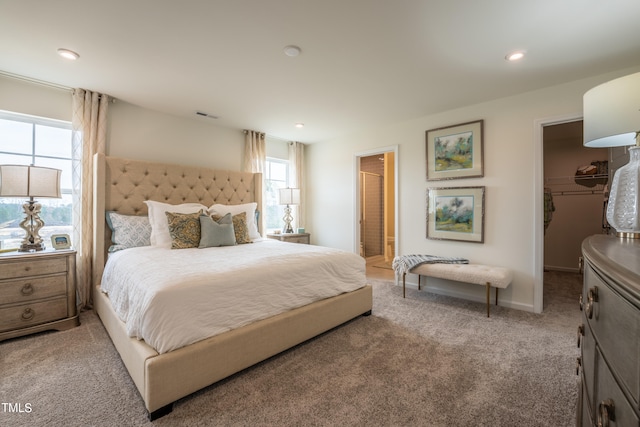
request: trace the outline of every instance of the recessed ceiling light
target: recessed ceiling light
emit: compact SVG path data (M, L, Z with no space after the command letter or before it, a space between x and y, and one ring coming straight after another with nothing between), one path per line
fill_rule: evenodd
M284 52L287 56L291 57L295 57L299 55L301 53L301 49L297 46L293 45L289 45L284 47Z
M66 49L61 48L57 50L57 51L59 55L66 59L73 60L74 60L78 59L80 55L77 53L73 51Z
M301 122L295 124L296 129L297 128L302 128L304 127L304 123L299 123Z
M523 51L515 51L517 52L513 52L505 56L505 59L508 61L517 61L521 59L525 56L525 52Z

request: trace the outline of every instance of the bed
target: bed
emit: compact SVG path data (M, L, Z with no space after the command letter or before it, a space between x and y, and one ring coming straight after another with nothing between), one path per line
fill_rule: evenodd
M368 285L309 303L179 347L169 351L158 352L143 340L132 337L105 293L101 291L101 283L111 241L111 229L107 225L105 212L110 211L125 215L147 216L147 201L152 200L174 205L189 203L232 205L255 203L258 207L262 206L262 175L258 174L154 163L110 157L99 154L94 157L94 195L94 227L93 296L94 308L110 336L143 400L151 420L170 413L175 401L361 315L370 315L372 306L372 290ZM272 243L288 245L294 244L273 241ZM258 241L252 249L260 246Z

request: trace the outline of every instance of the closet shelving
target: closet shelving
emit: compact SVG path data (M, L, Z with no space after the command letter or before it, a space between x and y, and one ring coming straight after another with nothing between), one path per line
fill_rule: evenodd
M608 174L595 174L593 175L583 175L571 176L553 177L545 178L545 191L549 191L553 195L574 195L597 194L603 194L606 185L608 181Z

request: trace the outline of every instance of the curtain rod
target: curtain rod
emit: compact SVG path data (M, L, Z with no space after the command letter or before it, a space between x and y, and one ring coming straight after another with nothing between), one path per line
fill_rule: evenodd
M18 80L41 85L61 90L69 91L73 91L73 88L62 85L41 80L25 76L15 74L0 70L0 75Z

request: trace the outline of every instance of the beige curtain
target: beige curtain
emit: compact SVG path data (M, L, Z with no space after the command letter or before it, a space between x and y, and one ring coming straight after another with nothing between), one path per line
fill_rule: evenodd
M304 144L299 142L289 142L289 149L290 181L289 185L293 188L300 188L300 205L296 206L292 209L292 215L294 218L294 229L300 227L305 227L305 191L304 168Z
M107 116L109 96L81 89L75 89L73 93L72 111L73 175L72 179L73 185L73 243L77 252L76 271L78 303L79 307L90 307L92 303L91 299L93 244L93 155L97 153L105 153L105 149L107 126Z
M264 173L266 161L265 134L250 130L245 130L245 141L244 164L244 168L245 172L259 173Z

